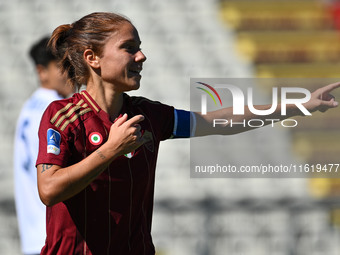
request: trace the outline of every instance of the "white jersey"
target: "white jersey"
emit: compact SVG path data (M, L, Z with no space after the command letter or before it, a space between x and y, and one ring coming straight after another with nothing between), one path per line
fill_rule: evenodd
M38 131L42 115L46 108L52 101L62 99L56 91L43 88L38 88L33 94L25 103L20 114L17 124L14 147L14 173L15 195L15 199L18 222L21 241L21 249L24 254L40 253L41 249L44 245L46 236L46 208L39 198L37 186L37 171L35 165L37 157L39 144L38 137Z

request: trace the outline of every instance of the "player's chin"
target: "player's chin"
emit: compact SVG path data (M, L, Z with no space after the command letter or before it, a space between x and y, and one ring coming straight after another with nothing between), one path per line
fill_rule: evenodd
M134 81L129 83L129 86L127 86L126 91L138 90L140 87L140 80L136 81Z
M131 90L138 90L140 87L140 83L139 83L134 86L133 87Z

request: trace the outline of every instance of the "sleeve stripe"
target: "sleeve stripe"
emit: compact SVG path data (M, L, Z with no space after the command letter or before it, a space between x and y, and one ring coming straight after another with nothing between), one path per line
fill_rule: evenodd
M192 112L190 112L192 121L191 124L191 135L189 136L193 137L195 136L196 130L196 115Z
M68 113L59 118L59 119L55 125L57 127L59 127L62 122L67 118L68 118L76 111L81 108L86 108L88 105L85 103L84 105L80 106L78 104L74 107L69 110Z
M57 112L50 121L51 124L54 124L55 120L56 121L60 114L64 113L65 112L73 105L72 103L68 103L68 104ZM84 101L82 98L76 105L76 106L80 106Z
M173 135L176 136L177 132L178 119L177 112L177 111L178 110L174 109L174 124Z
M68 110L72 105L72 103L68 103L66 106L61 109L53 116L51 120L50 119L51 124L55 124L54 123L57 119L60 114Z
M66 120L62 126L61 126L60 130L63 131L64 131L68 124L73 123L76 119L85 114L88 112L92 111L92 109L91 108L87 108L83 110L78 113L74 113L76 114L70 119Z

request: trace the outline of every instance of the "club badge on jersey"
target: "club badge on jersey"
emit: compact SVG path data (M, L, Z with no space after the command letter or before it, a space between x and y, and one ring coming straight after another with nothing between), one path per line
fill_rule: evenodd
M100 145L102 143L103 139L102 135L98 132L92 132L89 136L89 140L92 145Z
M51 153L57 155L61 154L60 153L60 146L61 136L59 132L51 128L47 130L47 153Z

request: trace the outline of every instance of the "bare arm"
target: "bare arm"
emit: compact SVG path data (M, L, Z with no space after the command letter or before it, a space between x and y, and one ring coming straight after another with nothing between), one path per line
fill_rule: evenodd
M63 168L56 165L41 164L37 166L38 184L39 195L43 203L48 206L51 206L57 203L65 200L77 194L90 184L97 176L101 174L114 159L121 155L132 151L142 145L144 141L141 136L139 123L145 118L141 115L139 115L127 120L127 115L124 116L117 120L111 127L108 140L98 149L86 158L74 165Z
M285 116L281 115L281 104L277 108L271 115L262 116L253 114L245 105L244 111L244 115L233 115L233 111L232 107L222 109L217 111L209 112L205 115L199 113L195 113L197 123L195 136L203 136L215 134L222 135L227 135L239 133L254 129L246 124L245 126L238 124L230 126L230 123L240 123L253 119L258 119L263 121L266 126L274 121L266 121L266 119L275 120L275 122L280 121L293 116L301 115L301 111L294 105L287 105L287 111ZM334 101L334 97L329 93L340 86L340 82L338 83L331 84L314 91L311 95L311 99L303 106L310 112L320 111L324 112L330 108L337 107L338 103ZM272 105L261 105L256 107L257 110L268 110ZM224 120L219 122L220 124L214 126L214 119L216 124L217 119Z

